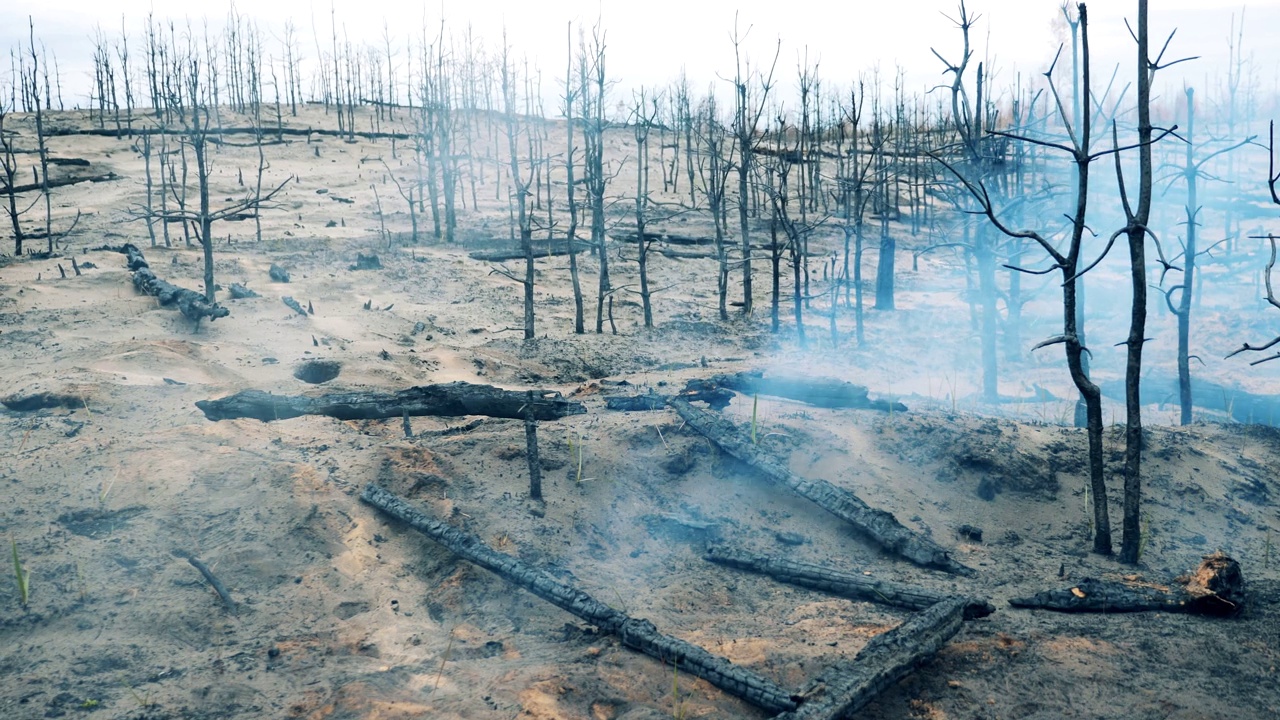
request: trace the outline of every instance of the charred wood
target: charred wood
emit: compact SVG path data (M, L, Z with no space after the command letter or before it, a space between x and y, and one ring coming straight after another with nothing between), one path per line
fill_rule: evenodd
M187 318L197 323L207 317L210 321L229 316L229 310L215 302L209 303L203 294L176 286L157 277L151 269L141 251L131 243L116 247L104 246L93 249L117 252L125 255L128 269L132 272L132 282L136 289L142 293L156 297L160 305L165 307L174 306Z
M872 639L852 661L838 664L826 670L800 693L802 701L798 710L777 715L773 720L837 720L848 717L864 707L882 692L902 679L932 658L960 629L967 600L954 598L936 604L916 614L905 623Z
M308 314L306 309L301 306L300 303L290 296L282 296L282 303L288 307L296 313L305 317Z
M629 616L595 599L578 588L563 583L527 565L519 559L492 549L482 539L427 516L400 498L373 484L368 484L361 495L361 500L434 540L464 559L489 571L597 627L603 633L617 636L624 644L678 668L679 672L700 677L723 690L757 706L776 713L797 709L797 702L789 692L766 678L680 639L660 633L651 622Z
M105 182L120 179L120 176L112 172L90 176L84 176L48 179L46 184L32 183L13 186L11 190L8 186L0 186L0 192L6 195L40 191L46 187L50 189L75 185L86 182L95 183Z
M473 259L488 262L503 262L526 259L525 250L518 248L501 248L488 250L476 250L467 255ZM535 258L566 256L571 252L567 243L562 238L549 244L545 242L534 242L534 254ZM594 246L588 242L574 242L572 248L574 254L591 251Z
M1046 609L1067 612L1100 612L1107 613L1159 611L1229 617L1239 611L1244 601L1244 582L1239 563L1220 552L1205 557L1196 571L1164 585L1133 580L1118 581L1087 578L1072 587L1044 591L1029 597L1010 599L1010 605L1021 608Z
M248 390L218 399L198 401L196 405L212 421L242 418L258 419L264 422L310 415L321 415L343 420L400 418L407 414L411 416L486 416L524 420L526 403L536 420L556 420L571 415L586 413L581 403L564 400L558 392L534 391L534 399L530 401L525 391L511 391L492 386L460 382L443 384L416 386L393 393L357 392L327 394L316 397L278 395L257 390Z
M886 550L921 566L966 576L976 575L976 571L952 559L949 552L928 538L905 527L889 512L871 507L847 489L839 488L824 480L810 480L793 475L781 461L761 449L742 434L734 424L715 412L701 410L678 398L674 398L669 403L689 426L701 433L730 455L754 467L772 480L786 486L830 513L854 526L857 530Z
M856 600L877 603L914 610L921 610L954 598L926 589L832 569L826 566L790 560L782 557L759 556L721 546L712 546L706 552L703 559L725 566L761 574L782 582ZM969 620L985 617L994 612L995 608L991 603L975 598L967 598L963 610L964 619Z
M869 399L866 387L833 378L774 375L766 376L763 371L757 370L726 374L718 374L706 379L690 380L686 386L686 392L701 392L716 388L726 388L747 395L768 395L795 400L819 407L837 409L849 408L906 411L906 407L900 403Z
M259 294L246 286L238 283L233 283L228 286L229 293L232 299L246 299L259 297Z
M654 411L664 409L671 398L661 394L652 393L632 396L612 396L606 397L606 407L611 410L626 411ZM687 401L701 401L706 402L713 407L726 407L733 398L733 392L720 388L714 388L708 390L683 393L678 397Z

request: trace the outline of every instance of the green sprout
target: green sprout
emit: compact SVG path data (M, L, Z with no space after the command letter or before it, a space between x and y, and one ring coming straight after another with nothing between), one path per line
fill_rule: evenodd
M23 609L27 609L29 602L29 573L23 569L15 539L11 536L11 547L14 573L19 593L21 605Z

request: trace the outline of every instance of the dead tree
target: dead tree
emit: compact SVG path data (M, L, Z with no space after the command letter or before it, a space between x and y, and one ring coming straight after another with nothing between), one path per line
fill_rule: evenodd
M937 653L961 628L966 603L965 599L957 598L940 602L914 615L903 624L872 639L852 661L838 663L824 671L800 692L802 703L798 710L777 715L773 720L835 720L852 717L882 692L897 683Z
M579 335L584 334L584 303L576 254L573 250L577 233L579 208L577 198L576 160L576 148L574 142L574 106L578 93L582 92L582 86L574 84L572 33L572 21L568 25L568 56L566 72L563 113L566 120L566 153L565 160L568 225L566 236L566 247L568 251L570 274L574 300L574 332ZM468 130L468 143L471 134Z
M738 158L737 166L738 184L738 211L742 255L741 259L743 278L743 315L751 316L753 308L752 275L749 212L750 187L754 171L753 162L760 120L765 110L769 93L773 86L773 75L781 49L781 39L767 74L757 73L759 80L759 91L754 93L752 86L751 67L748 59L745 66L741 47L750 31L750 26L745 33L739 33L737 14L731 40L734 48L735 64L734 86L735 90L735 111L733 127Z
M1182 278L1180 283L1169 288L1164 292L1166 304L1178 320L1178 345L1177 356L1180 412L1180 423L1185 426L1192 422L1192 394L1190 364L1190 332L1193 292L1195 286L1198 257L1206 254L1219 244L1227 242L1226 238L1202 250L1198 245L1200 205L1198 199L1199 181L1205 174L1203 170L1205 164L1220 156L1253 142L1254 138L1250 137L1232 145L1215 150L1197 158L1195 140L1195 90L1189 87L1185 89L1187 121L1184 137L1186 142L1184 164L1177 176L1185 182L1187 195L1185 207L1186 229L1182 255Z
M163 222L182 222L185 228L188 224L198 227L198 239L203 249L204 271L204 294L207 302L214 303L216 298L214 277L213 224L251 210L256 212L268 206L271 200L285 188L291 178L284 180L267 193L249 193L242 199L220 208L212 208L210 181L213 165L209 152L209 138L216 131L211 131L209 108L204 104L208 95L201 88L211 79L204 74L200 55L189 46L179 65L182 75L176 83L182 87L182 95L172 95L169 102L177 108L177 117L181 125L181 138L183 150L190 148L194 156L199 202L198 209L190 209L185 199L186 179L185 160L182 186L183 194L177 197L178 206L175 210L163 207L158 211L145 205L133 205L128 212L135 219L151 218ZM263 160L260 154L260 173Z
M1280 207L1280 191L1276 188L1280 180L1280 173L1276 171L1275 146L1275 123L1273 119L1269 126L1269 138L1268 149L1269 155L1268 186L1271 202ZM1272 274L1277 258L1277 237L1273 232L1265 236L1270 245L1270 258L1263 272L1265 287L1265 298L1270 306L1280 309L1280 301L1273 291ZM1252 345L1246 342L1238 349L1226 356L1227 359L1243 352L1264 352L1280 343L1280 336L1260 345ZM1249 364L1254 366L1280 358L1280 351L1272 355L1254 361Z
M1154 240L1161 264L1167 269L1173 268L1165 259L1157 237L1149 227L1151 211L1153 178L1152 145L1174 129L1166 130L1155 138L1151 118L1151 85L1157 70L1184 60L1178 60L1162 65L1164 49L1168 48L1169 40L1153 62L1148 51L1148 0L1138 0L1137 42L1138 108L1139 191L1136 209L1131 204L1126 191L1115 122L1112 123L1115 166L1126 223L1112 238L1124 233L1128 239L1132 288L1132 301L1130 331L1127 339L1126 384L1126 439L1122 545L1120 557L1121 563L1136 564L1139 559L1142 532L1140 522L1142 431L1140 388L1143 349L1146 341L1147 289L1146 244L1148 236Z
M509 56L509 49L504 40L501 70L501 88L505 103L505 118L507 134L512 192L516 206L519 237L525 260L524 279L517 278L512 274L503 273L508 277L522 283L524 294L524 337L527 341L535 337L534 293L535 273L535 257L533 249L531 219L527 203L531 178L522 178L517 139L520 133L515 103L516 79Z
M613 289L609 272L609 263L605 229L605 193L608 180L604 163L605 122L604 109L607 89L605 59L605 34L598 24L592 29L591 39L589 43L585 33L580 34L579 57L579 95L585 150L584 184L591 213L591 241L596 250L599 266L596 312L596 334L603 334L606 300L612 297Z
M642 86L631 109L634 136L636 141L636 175L635 210L637 258L644 328L653 328L653 317L648 269L648 252L652 240L645 234L650 196L648 185L650 164L649 153L649 136L657 118L657 98L646 98L646 91Z
M4 203L4 212L9 217L14 238L14 255L23 254L25 234L21 226L20 217L30 209L38 199L34 200L27 208L19 210L16 188L19 163L15 146L16 133L5 129L4 122L9 111L4 102L4 98L0 95L0 170L3 174L4 185L0 190Z
M1107 556L1112 553L1111 532L1106 487L1102 440L1103 426L1100 389L1085 372L1083 358L1087 350L1078 332L1077 293L1076 279L1096 265L1096 261L1082 268L1081 253L1085 233L1090 169L1093 162L1113 152L1092 150L1092 105L1090 52L1086 6L1082 3L1078 6L1080 23L1082 107L1080 124L1076 125L1065 109L1052 77L1058 56L1045 74L1067 137L1065 143L1058 139L995 131L989 133L1067 153L1073 161L1076 193L1074 211L1070 214L1071 228L1066 248L1059 248L1046 234L1034 229L1015 230L1001 217L1005 209L997 206L983 180L970 178L944 158L933 153L933 158L947 168L974 197L981 211L996 229L1010 237L1034 241L1051 260L1051 266L1042 270L1019 269L1036 274L1047 274L1057 271L1062 277L1063 332L1039 343L1033 349L1063 344L1071 378L1086 401L1090 485L1093 507L1093 551Z
M964 76L971 59L970 30L980 16L968 14L965 4L961 1L958 16L954 21L963 37L963 50L959 62L948 61L936 50L931 51L946 65L946 72L952 75L951 94L951 121L957 136L961 167L968 177L982 180L988 187L992 187L997 168L1004 164L1005 158L999 150L1005 143L1005 139L986 135L989 128L987 99L984 93L986 80L983 63L978 63L975 94L971 99ZM981 307L980 339L982 374L982 398L988 402L998 402L997 336L998 320L996 275L997 257L996 238L986 226L980 226L973 241L966 248L976 260L978 272L978 291ZM971 194L959 194L962 212L972 211L973 203ZM999 182L994 184L997 193L996 202L1008 205Z
M861 146L865 136L863 129L865 101L865 83L860 79L855 90L850 91L849 105L841 107L842 118L837 127L837 153L839 157L837 168L843 239L843 274L846 306L852 304L855 314L855 337L858 347L865 345L864 318L864 292L862 275L865 217L874 194L871 177L874 164L867 159L879 152L880 145L872 143L865 152ZM845 149L846 137L850 145Z
M718 312L721 321L728 321L727 300L730 265L726 226L726 188L734 162L736 148L727 142L728 134L718 115L715 97L712 92L704 100L699 112L697 125L700 150L698 169L701 190L707 202L713 223L717 271Z
M45 208L44 236L47 240L47 252L52 253L54 249L54 236L52 230L52 212L48 173L48 152L44 127L43 107L39 90L39 77L40 59L36 51L33 20L29 15L29 44L28 48L31 65L24 79L29 85L33 104L38 154L41 192Z

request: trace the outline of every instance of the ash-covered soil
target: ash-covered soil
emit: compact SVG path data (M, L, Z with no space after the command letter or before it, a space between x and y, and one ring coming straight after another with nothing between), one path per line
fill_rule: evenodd
M1066 375L1052 349L1008 361L1004 391L1027 399L990 407L971 400L978 370L973 338L938 331L967 317L959 265L942 256L903 272L898 312L868 314L868 345L858 350L842 315L838 345L815 308L808 349L799 349L793 330L770 334L764 287L756 320L716 319L712 261L652 256L658 327L644 330L634 296L618 294L615 334L575 336L565 258L538 261L538 338L520 340L520 288L466 254L470 246L380 240L369 182L381 182L383 145L324 143L319 164L303 140L275 148L274 173L297 173L278 210L263 211L263 242L255 243L252 223L224 224L216 251L219 283L245 282L262 297L225 301L232 316L199 328L133 290L121 255L87 248L134 241L163 278L199 290L201 258L172 227L174 248L150 247L144 224L121 222L141 186L141 164L126 139L58 138L53 150L120 173L123 179L59 190L60 216L86 215L58 257L10 259L0 270L0 396L50 398L51 408L0 411L5 461L0 467L0 533L14 541L31 579L30 608L23 610L9 573L0 582L0 712L4 718L544 718L549 719L765 718L765 713L621 644L382 516L356 500L363 485L376 481L431 513L616 607L794 689L905 618L903 611L821 595L707 563L701 551L713 541L994 601L997 613L966 625L936 658L879 698L862 716L881 718L1267 718L1280 716L1280 511L1280 430L1211 422L1168 428L1169 408L1152 404L1146 454L1143 564L1135 569L1089 553L1084 436L1070 422ZM621 413L604 409L605 394L679 389L687 378L753 368L838 376L903 399L909 411L822 410L775 398L738 398L725 412L791 465L794 472L845 487L948 548L980 574L969 580L923 570L885 555L818 508L724 455L671 412ZM589 412L539 426L546 504L529 502L523 423L501 419L415 418L408 438L400 420L207 421L193 403L251 388L290 394L395 389L452 380L553 389L585 404ZM1006 600L1087 577L1172 578L1217 549L1242 562L1251 601L1235 619L1153 614L1076 616L1008 608ZM464 240L505 235L505 203L464 215ZM226 147L216 166L227 197L257 153ZM1106 436L1113 516L1118 526L1122 433L1116 426ZM186 558L206 561L239 605L230 613ZM338 376L316 385L294 377L299 365L315 359L337 364ZM349 270L359 252L380 254L382 270ZM284 294L313 305L314 315L298 316L280 302ZM1214 363L1203 372L1222 383L1240 368ZM293 273L287 286L267 279L272 262ZM618 286L631 282L635 263L615 262ZM1264 393L1271 369L1240 381ZM1231 328L1205 331L1204 344L1230 339ZM960 538L964 523L984 529L983 541ZM1153 347L1152 366L1168 361L1168 348ZM388 222L401 231L408 219L388 209ZM594 260L583 255L584 279L594 281Z

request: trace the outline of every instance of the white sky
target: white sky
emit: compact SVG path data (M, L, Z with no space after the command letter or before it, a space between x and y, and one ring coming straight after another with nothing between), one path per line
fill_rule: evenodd
M426 4L376 0L334 0L338 20L353 41L381 42L384 18L401 48L409 32L420 37L424 19L433 32L443 11L450 30L460 35L469 22L491 49L499 44L504 22L513 48L542 66L545 94L554 94L554 83L564 71L566 22L593 22L599 13L608 34L607 62L622 97L641 84L666 85L685 67L696 92L734 71L730 35L737 10L742 28L752 26L746 47L755 62L768 62L781 38L778 73L785 82L793 77L807 45L810 60L819 60L824 84L846 86L859 74L878 65L887 79L899 64L908 72L908 89L919 90L942 81L941 64L929 51L935 46L948 60L959 56L960 36L942 12L955 16L957 0L769 0L747 0L737 3L662 0L594 1L576 0L438 0ZM0 49L25 41L27 13L35 17L37 37L57 53L66 86L83 92L95 22L110 34L118 33L122 15L136 43L147 12L153 9L157 17L208 19L215 27L225 17L229 3L220 1L196 3L155 0L8 0L9 9L0 14ZM973 37L977 59L989 53L1001 73L996 82L1003 87L1013 83L1015 71L1029 76L1044 71L1060 41L1059 0L968 0L970 12L982 15ZM1232 15L1239 19L1243 4L1224 0L1155 0L1151 3L1153 42L1160 42L1175 26L1179 30L1169 56L1202 55L1202 60L1176 67L1160 79L1164 87L1177 87L1185 81L1202 88L1224 72ZM1123 21L1136 13L1136 0L1097 0L1089 5L1096 78L1103 84L1116 63L1122 63L1122 74L1132 75L1133 46ZM1260 91L1274 93L1280 56L1280 0L1255 0L1247 4L1244 47L1252 56ZM329 3L293 0L252 3L241 1L237 8L277 37L288 17L297 25L305 56L315 58L312 21L323 38L329 35Z

